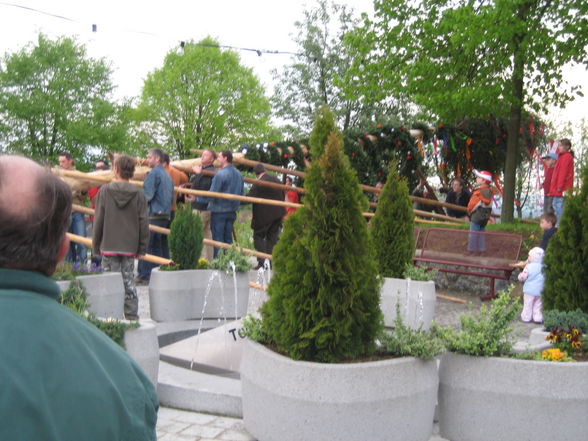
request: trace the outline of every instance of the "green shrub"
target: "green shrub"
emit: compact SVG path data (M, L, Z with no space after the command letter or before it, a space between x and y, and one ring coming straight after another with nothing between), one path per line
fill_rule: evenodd
M372 221L370 232L371 243L374 249L378 267L378 272L382 277L402 278L407 264L411 263L414 255L414 216L407 186L406 181L398 176L396 162L392 161L390 165L390 169L386 183L383 188L378 199L378 207Z
M185 204L178 207L170 229L170 233L168 237L168 243L171 257L174 262L180 265L180 269L186 270L189 269L196 269L203 245L203 232L202 223L200 217L192 211L190 204Z
M253 231L251 228L251 210L245 210L241 209L238 213L238 217L234 224L234 230L236 237L236 241L240 247L248 249L254 249L253 236ZM244 212L248 213L245 218L241 217Z
M457 332L454 328L448 327L442 328L433 324L433 332L444 341L448 350L458 353L477 356L500 356L509 354L513 344L511 323L520 312L521 306L516 299L511 298L509 291L503 291L493 300L489 309L483 304L478 315L473 316L467 315L460 315L461 330Z
M445 352L445 344L436 334L424 330L420 327L415 330L404 324L400 312L400 307L397 303L397 316L394 328L390 331L383 331L379 338L381 345L383 351L388 354L400 357L409 356L420 358L424 360L429 360Z
M232 268L231 263L234 263L236 272L243 272L251 269L251 264L248 257L242 253L240 249L233 245L230 249L220 249L217 258L212 261L209 266L212 269L222 270L232 275Z
M314 161L318 160L323 154L328 138L332 133L336 133L342 140L342 136L335 125L335 116L329 108L325 107L321 107L318 111L314 126L309 139L310 152Z
M544 321L544 327L546 331L551 332L557 328L564 329L568 329L570 326L581 330L584 334L588 333L588 315L579 309L572 311L562 311L554 310L544 311L543 317Z
M434 281L438 273L438 269L429 269L425 267L421 267L415 266L411 263L407 263L404 270L402 277L406 279L410 279L416 281Z
M250 316L252 315L247 315L242 322L242 327L241 331L242 335L247 337L257 342L262 343L269 343L270 338L265 328L262 320L256 317Z
M60 303L69 308L73 311L81 315L83 315L90 305L87 299L87 293L81 281L74 279L70 284L68 288L60 293Z
M368 240L366 223L361 208L365 201L360 189L358 180L342 150L341 136L332 132L321 158L314 161L307 173L305 183L306 192L305 205L287 218L282 236L273 253L274 275L268 287L268 300L262 307L263 324L270 341L292 358L324 362L334 362L346 359L356 359L375 350L375 339L384 324L379 305L379 281L371 247L364 247Z
M60 303L67 307L91 323L104 333L116 343L124 349L124 335L127 330L139 327L139 323L126 323L112 318L108 318L104 320L99 319L93 314L86 311L90 305L87 299L88 295L83 283L78 280L73 280L68 288L60 293Z
M556 234L551 239L544 258L545 285L542 295L543 309L548 310L571 311L578 309L588 314L588 180L588 164L583 170L583 187L580 191L566 197L563 214Z

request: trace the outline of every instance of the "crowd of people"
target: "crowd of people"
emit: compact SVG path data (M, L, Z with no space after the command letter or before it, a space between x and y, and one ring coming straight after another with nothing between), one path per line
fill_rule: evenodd
M119 156L113 165L115 180L106 186L92 188L86 193L74 190L72 196L74 202L81 205L87 195L96 211L93 232L92 262L102 262L103 269L122 272L125 288L125 316L129 319L138 319L136 284L147 284L156 265L140 259L137 274L134 278L134 259L147 254L170 258L166 235L156 231L149 231L148 224L169 229L180 196L175 188L181 187L240 196L244 196L244 177L233 165L233 153L227 149L218 153L210 149L203 151L200 164L194 166L190 177L170 164L170 156L160 149L154 148L148 151L146 163L152 169L146 176L142 190L128 183L134 172L134 160L123 155ZM481 234L490 220L494 193L492 173L474 169L476 181L470 189L462 178L456 176L450 183L450 187L440 191L446 193L445 202L454 206L444 206L446 216L468 220L471 227L466 254L481 255L486 251L485 235ZM544 166L544 215L541 219L541 227L545 232L541 248L545 250L547 241L556 231L564 207L564 194L573 184L573 154L569 139L561 139L555 152L549 153L542 158ZM202 221L205 238L228 244L233 243L233 229L239 208L244 203L237 199L186 195L185 199ZM264 203L253 203L251 225L255 250L270 255L278 240L283 221L296 208ZM280 189L281 182L277 177L267 172L262 164L257 164L253 170L257 180L278 186L253 185L247 196L263 199L299 203L298 192ZM437 199L427 182L422 181L412 194L418 197L413 205L415 209L432 212L436 205L426 203L426 199ZM71 243L66 256L67 260L85 265L88 252L82 244ZM73 211L67 231L84 236L86 229L83 213ZM58 156L61 169L75 170L75 160L67 151ZM218 256L219 248L208 244L203 247L202 257L210 261ZM96 163L96 170L108 170L108 162L100 161ZM261 268L266 260L259 256L256 269ZM285 175L285 185L293 186L292 178Z
M177 189L183 187L238 196L244 196L244 177L233 165L233 154L229 149L217 153L210 149L204 151L199 164L194 166L190 177L183 172L170 165L170 156L161 149L155 148L148 150L146 164L151 168L144 181L142 190L129 182L135 171L135 159L122 155L117 156L113 164L114 181L106 185L93 187L87 192L71 191L74 202L82 205L87 196L95 213L90 219L92 226L92 261L97 264L101 263L104 270L121 272L125 289L125 319L138 320L138 310L136 284L149 284L152 269L158 265L139 258L136 277L134 273L134 260L148 254L169 259L170 254L166 235L156 230L150 231L149 225L169 229L173 220L178 201L183 197L202 221L204 237L213 241L229 244L233 244L233 230L238 211L243 202L236 199L178 194ZM288 211L282 206L253 203L251 225L255 250L262 253L271 254L279 236L284 218L296 208L290 207ZM297 192L280 190L281 182L277 177L267 172L262 164L257 164L253 170L258 180L279 185L273 187L253 185L247 196L278 201L299 201ZM68 261L86 265L87 249L81 244L72 242L67 255ZM68 231L81 236L86 236L86 224L82 213L73 211ZM59 155L59 167L68 170L75 170L75 161L67 151ZM217 257L220 248L205 244L201 256L209 262ZM107 160L96 161L95 171L110 169ZM260 257L256 268L261 268L266 260ZM292 186L292 179L287 176L286 184ZM215 160L220 167L215 168Z

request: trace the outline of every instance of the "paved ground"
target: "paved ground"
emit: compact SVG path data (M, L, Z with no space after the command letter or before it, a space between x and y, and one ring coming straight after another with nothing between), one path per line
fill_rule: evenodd
M212 440L235 441L249 441L254 439L246 430L241 419L231 418L167 408L160 408L157 427L157 436L159 441L203 441ZM481 302L477 296L456 292L444 292L438 294L443 294L463 300L468 303L461 303L437 299L435 319L441 325L450 325L457 326L459 322L459 316L464 313L470 313L479 311ZM147 286L140 286L138 290L140 300L139 305L139 313L142 318L150 317L149 307L148 290ZM517 322L515 326L515 332L519 340L526 340L532 329L538 325L528 324ZM438 425L435 424L433 434L429 441L447 441L438 435Z

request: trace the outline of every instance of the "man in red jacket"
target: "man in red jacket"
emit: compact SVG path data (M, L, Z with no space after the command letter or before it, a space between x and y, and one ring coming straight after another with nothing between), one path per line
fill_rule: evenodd
M551 181L549 196L553 197L552 205L557 218L557 222L556 226L559 226L560 220L563 212L564 204L563 193L573 186L574 168L574 159L573 152L571 152L571 140L563 138L559 141L558 148L558 157Z

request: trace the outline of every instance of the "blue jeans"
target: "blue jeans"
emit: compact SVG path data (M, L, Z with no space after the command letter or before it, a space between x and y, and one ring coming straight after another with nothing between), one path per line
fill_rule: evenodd
M157 256L169 259L169 250L167 240L167 236L163 234L152 232L150 232L149 240L147 248L147 254L151 254ZM138 262L138 277L146 281L150 280L151 270L159 265L141 260ZM169 228L171 222L167 219L150 219L149 224L165 228Z
M71 241L69 250L66 256L66 260L72 263L78 261L82 265L86 265L87 257L87 250L84 245ZM67 232L81 236L86 237L86 227L83 213L77 212L72 212L71 217L71 222Z
M560 196L554 196L552 199L552 204L554 213L557 218L557 222L555 226L558 227L560 223L561 217L563 213L564 205L564 198Z
M211 226L212 240L222 242L229 244L232 244L232 234L234 221L236 220L236 212L211 212ZM214 258L216 258L218 254L219 248L215 247L214 250Z
M473 252L480 252L486 250L485 241L485 236L481 234L468 234L468 251ZM470 222L470 231L475 232L485 232L485 226L482 226L474 222Z

